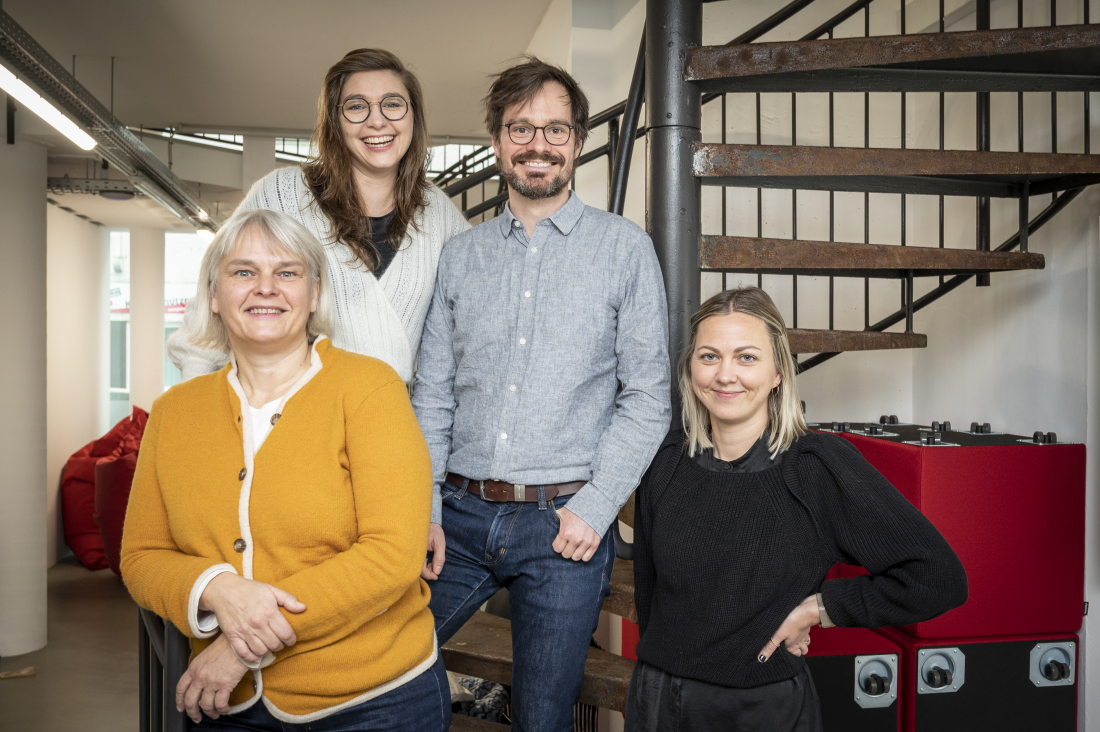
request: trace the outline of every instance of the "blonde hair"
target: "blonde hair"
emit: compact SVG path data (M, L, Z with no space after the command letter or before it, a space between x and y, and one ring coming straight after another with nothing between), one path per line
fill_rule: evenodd
M688 455L692 456L704 449L712 448L710 412L694 392L691 373L692 358L700 324L711 317L736 313L743 313L761 320L770 334L773 356L782 381L768 396L768 412L769 448L773 458L780 452L787 450L796 439L807 432L795 381L797 368L790 350L786 329L782 316L770 296L757 286L723 291L706 301L691 317L688 345L681 355L679 367L679 386L682 404L682 421L687 440Z
M187 327L186 340L195 346L227 353L231 350L228 331L221 317L210 309L210 297L216 293L219 266L222 259L233 252L247 232L254 231L271 251L282 250L302 260L309 267L311 291L318 294L317 308L308 318L306 329L310 342L320 335L331 335L334 328L335 318L331 284L328 276L323 246L311 232L288 215L277 211L264 209L248 210L238 209L219 230L207 250L201 264L197 293L194 299L193 319Z

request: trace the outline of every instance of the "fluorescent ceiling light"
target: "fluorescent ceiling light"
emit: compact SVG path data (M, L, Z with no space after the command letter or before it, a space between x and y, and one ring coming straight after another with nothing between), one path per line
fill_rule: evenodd
M38 94L26 84L15 77L7 68L0 66L0 89L2 89L27 108L34 112L44 120L84 150L92 150L96 145L96 141L81 129L49 102Z

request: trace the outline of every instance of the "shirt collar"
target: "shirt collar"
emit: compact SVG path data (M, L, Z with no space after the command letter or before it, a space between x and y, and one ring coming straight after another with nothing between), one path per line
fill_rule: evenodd
M564 235L569 235L582 216L585 206L575 191L570 191L569 199L562 207L548 218L559 230ZM510 204L506 204L500 217L501 235L507 238L513 226L513 222L517 220L510 210Z

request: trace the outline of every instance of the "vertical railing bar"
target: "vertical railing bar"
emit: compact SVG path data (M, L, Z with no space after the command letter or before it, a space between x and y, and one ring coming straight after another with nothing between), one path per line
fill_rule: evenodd
M913 270L908 270L906 274L905 283L906 296L904 304L906 311L906 323L905 332L909 333L913 333L913 318L914 308L913 285L914 275Z
M759 147L762 143L761 118L761 96L759 91L755 95L756 133L756 143ZM757 187L757 238L762 238L762 188ZM762 274L758 274L758 281L757 286L762 288Z
M834 93L829 92L829 145L831 149L835 146ZM829 242L835 241L835 205L834 190L829 190ZM831 274L828 279L829 289L829 330L834 330L834 278ZM833 31L829 29L828 38L833 39Z
M864 191L864 243L869 243L869 192ZM864 301L865 329L869 328L870 323L869 310L869 286L870 278L864 277ZM869 92L865 92L864 118L865 126L865 148L869 148L869 122L870 118L869 107ZM870 3L865 8L865 22L864 27L865 37L870 37Z
M721 140L724 145L727 141L727 94L723 93L721 101ZM721 209L721 231L723 236L727 236L727 187L721 186L721 193L722 198ZM727 273L722 272L722 291L727 291Z
M990 121L990 91L976 92L976 147L978 151L989 151L991 126ZM991 222L990 196L977 196L976 201L976 249L980 251L989 251ZM980 31L990 29L990 10L991 0L977 0L976 9L976 28ZM980 273L975 276L975 286L982 287L990 285L990 273Z
M944 112L945 102L944 93L942 90L939 94L939 149L944 150ZM944 249L944 195L939 193L939 248ZM943 33L946 21L944 15L944 0L939 0L939 32ZM939 275L939 284L944 285L944 275Z
M797 146L797 102L796 93L792 92L791 97L791 147ZM792 275L792 292L793 304L792 327L797 329L798 317L797 293L798 283L797 275ZM798 236L797 229L798 218L797 209L797 188L791 190L792 196L792 239L797 240Z
M619 121L618 116L608 120L608 148L607 157L608 167L607 190L607 210L611 210L614 181L615 161L615 152L618 148L619 126Z
M1029 191L1030 185L1029 181L1024 180L1021 185L1019 205L1019 251L1023 253L1028 253L1029 205Z
M139 661L139 732L152 732L150 714L150 690L151 670L150 655L152 651L149 635L139 611L138 615L139 635L138 643Z
M906 136L907 132L906 123L906 93L901 91L901 149L905 150L907 145ZM900 207L901 218L900 243L902 247L906 246L906 194L901 192ZM900 24L900 35L906 35L905 13L906 9L906 0L899 0L900 4L899 20ZM911 272L908 284L902 288L902 304L905 305L907 299L911 301Z

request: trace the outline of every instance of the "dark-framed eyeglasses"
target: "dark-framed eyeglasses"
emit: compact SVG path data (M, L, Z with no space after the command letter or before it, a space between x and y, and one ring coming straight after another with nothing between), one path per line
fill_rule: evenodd
M509 138L514 144L528 144L533 141L537 132L541 130L547 143L557 146L564 145L570 141L573 126L559 123L538 127L525 123L510 123L502 125L507 129Z
M409 107L407 100L396 94L383 97L379 102L373 103L361 98L355 98L345 101L340 107L343 117L348 121L354 124L365 122L371 113L374 103L378 106L382 116L391 121L399 121L408 113Z

